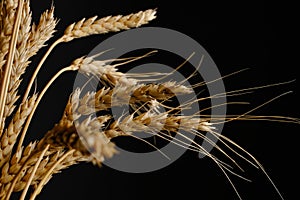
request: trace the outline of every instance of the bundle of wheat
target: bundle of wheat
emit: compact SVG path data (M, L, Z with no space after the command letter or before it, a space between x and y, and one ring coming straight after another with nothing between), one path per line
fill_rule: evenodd
M97 61L94 56L78 58L68 66L59 71L40 92L32 91L33 83L46 59L57 44L92 35L125 30L141 26L156 18L156 10L151 9L123 16L121 15L104 17L99 19L97 16L74 23L67 27L63 35L50 46L34 71L24 94L18 91L22 81L22 76L30 64L30 60L45 44L53 35L58 21L54 16L54 6L42 13L38 25L32 23L29 0L3 0L0 4L0 104L0 167L1 171L0 182L0 199L9 199L13 192L22 191L20 199L25 199L31 185L34 192L30 195L30 199L35 199L45 185L55 173L80 162L91 162L100 166L104 159L110 158L117 152L111 139L120 136L130 136L135 137L132 133L141 131L174 143L178 146L205 154L219 166L235 189L227 175L229 173L239 176L231 170L227 164L208 152L197 143L179 131L180 129L213 143L201 133L210 132L213 136L218 137L228 150L241 157L262 170L268 176L258 161L250 154L226 137L219 134L214 128L214 124L218 124L218 118L207 117L203 116L199 119L199 113L189 116L179 115L177 110L188 109L191 104L196 103L203 99L194 99L179 107L170 107L166 102L170 100L176 95L183 95L191 93L194 89L184 86L181 82L169 81L162 83L145 84L141 78L152 76L148 74L128 74L118 71L117 66L148 56L151 52L143 56L127 59L123 62L117 59ZM82 88L76 89L70 97L61 120L38 141L33 141L24 147L23 142L32 118L42 98L51 85L65 71L77 71L88 76L95 76L103 86L95 92L83 92ZM113 107L123 105L128 104L134 109L132 114L115 119L112 113L106 113L100 116L94 116L94 112L108 111ZM299 123L298 119L290 118L249 116L249 112L239 116L228 116L226 121L261 119ZM232 161L235 165L239 166L231 156L222 148L216 145L215 148ZM227 93L233 95L246 90L241 90ZM180 135L182 139L175 138L172 133ZM234 150L232 146L236 147L241 153ZM280 194L270 178L269 179L279 194ZM17 101L21 95L22 101ZM161 112L160 107L166 110ZM115 65L109 63L116 61ZM256 89L251 87L248 91Z

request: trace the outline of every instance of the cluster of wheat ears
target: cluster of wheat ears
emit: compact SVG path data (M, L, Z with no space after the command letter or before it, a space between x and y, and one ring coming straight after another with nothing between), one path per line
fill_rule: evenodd
M35 198L53 175L70 166L82 162L91 162L100 166L104 159L112 157L116 153L115 146L110 140L115 137L126 135L134 136L133 132L140 131L152 134L185 148L202 153L211 158L222 170L226 176L230 173L239 176L232 171L229 165L212 155L193 140L190 145L183 140L175 140L171 133L181 134L178 127L196 135L211 142L202 132L209 132L218 137L228 150L241 157L264 172L268 176L257 160L247 152L229 139L215 131L213 125L218 122L218 118L213 122L211 117L202 116L199 120L200 113L190 116L178 115L180 109L188 109L190 104L196 103L202 99L192 100L184 106L171 108L164 103L175 95L183 95L189 93L194 89L175 82L144 84L135 77L146 77L150 74L132 74L128 75L118 71L117 66L148 55L132 58L115 60L117 64L111 65L108 60L104 61L97 60L93 57L82 57L75 60L67 67L60 70L41 91L33 91L33 85L38 73L47 57L56 45L91 35L125 30L143 25L156 18L156 10L151 9L124 16L120 15L101 18L94 17L74 23L67 27L62 37L53 43L39 63L31 77L26 91L22 94L18 91L22 81L22 76L30 65L30 60L45 44L53 35L58 21L54 16L54 6L42 13L38 24L33 24L29 0L2 0L0 4L0 110L0 167L1 171L0 182L0 199L9 199L12 193L22 191L19 199L24 199L28 195L29 187L32 187L31 200ZM84 92L79 87L70 97L61 120L38 141L33 141L24 146L23 142L32 118L40 101L45 93L56 78L66 71L77 71L86 75L97 77L103 87L95 92ZM129 103L134 112L125 118L116 119L110 114L95 116L92 112L108 111L111 107ZM249 112L239 116L230 116L225 120L245 119L254 120L263 118L258 116L249 116ZM298 119L279 117L264 117L264 119L270 120L294 122L298 123ZM216 146L234 165L238 166L236 162L220 147ZM160 112L159 107L165 107L168 111ZM240 90L229 93L233 95L246 90ZM245 91L253 90L258 88L250 88ZM279 194L273 182L269 179ZM116 103L112 104L112 97ZM78 120L84 116L85 120ZM219 94L219 97L226 94ZM81 135L76 134L80 131Z

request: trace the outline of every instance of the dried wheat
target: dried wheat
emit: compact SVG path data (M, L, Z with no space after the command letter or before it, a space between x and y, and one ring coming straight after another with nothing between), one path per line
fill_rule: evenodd
M70 41L74 39L91 35L96 34L102 34L110 32L116 32L122 30L126 30L131 28L135 28L148 23L150 21L156 18L155 13L156 15L156 10L149 9L145 11L141 11L137 13L131 14L124 16L120 15L116 16L110 16L102 18L97 20L97 16L90 18L86 20L85 18L80 21L76 23L71 24L65 31L64 36L64 41Z
M118 71L116 67L142 57L100 61L93 59L96 57L83 57L74 61L71 66L62 69L53 77L39 95L34 94L32 98L28 99L29 92L40 68L51 51L57 44L90 35L125 30L143 25L156 18L156 10L150 10L124 16L111 16L99 19L95 17L84 19L67 27L62 37L52 44L37 67L26 91L21 105L4 131L3 127L6 118L13 113L18 96L17 92L21 82L20 78L30 63L29 59L39 51L48 39L52 37L57 21L53 15L54 7L44 12L41 17L38 25L31 25L31 14L28 0L3 0L0 4L0 79L1 83L0 112L0 139L0 166L1 170L0 185L0 199L9 199L12 192L24 190L21 196L22 200L24 199L30 185L37 186L29 200L34 199L53 175L63 169L82 161L89 162L100 165L105 158L109 158L116 153L115 146L109 139L119 136L126 135L134 136L134 132L141 131L157 136L185 148L202 153L213 159L227 177L226 170L232 173L225 163L216 158L187 136L179 131L184 130L210 142L210 139L204 137L201 131L209 132L215 137L219 136L221 142L232 151L255 166L257 166L232 149L228 144L232 144L250 156L269 178L265 171L253 156L225 137L214 132L213 123L208 119L196 115L188 116L174 114L174 110L187 109L190 104L198 101L189 102L179 108L171 108L163 103L176 95L192 93L192 89L171 81L159 84L141 84L145 78L152 75L148 74L125 74ZM44 135L40 142L30 143L27 147L21 146L34 112L43 96L55 79L65 71L78 70L82 73L96 76L105 87L95 92L90 92L80 97L81 89L76 90L70 98L62 118L55 126ZM134 113L127 116L123 116L113 121L111 114L95 117L94 112L106 110L115 106L120 106L128 103L134 109ZM24 128L20 137L18 146L14 154L12 151L24 124ZM243 119L256 108L244 114L227 121ZM235 164L234 160L218 146L214 146ZM171 133L179 134L183 139L174 138ZM161 112L160 107L172 110ZM126 60L113 65L108 63ZM228 178L238 196L240 197L233 184ZM269 179L279 194L280 194L273 182Z

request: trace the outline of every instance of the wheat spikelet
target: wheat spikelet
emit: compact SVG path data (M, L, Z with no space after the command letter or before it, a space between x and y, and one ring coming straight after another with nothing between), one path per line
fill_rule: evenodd
M114 143L110 142L110 141L102 130L103 126L103 122L104 122L109 119L107 116L100 116L102 117L94 118L88 118L81 123L75 122L75 124L76 128L80 135L80 142L83 144L77 143L80 145L76 148L83 149L87 152L85 152L81 150L86 155L90 155L89 157L93 164L101 165L105 158L109 158L113 156L116 152ZM82 148L82 144L83 146L85 148Z
M65 31L64 36L64 41L70 41L76 38L83 37L95 34L103 34L109 32L114 32L122 30L126 30L131 28L135 28L148 23L150 21L156 18L155 13L156 15L156 10L148 9L150 10L142 11L136 13L124 16L120 15L116 16L110 16L102 18L97 20L97 16L87 19L83 19L76 23L71 24Z
M34 105L37 96L35 95L32 97L19 107L13 118L4 133L1 139L0 148L0 167L6 162L10 155L13 147L16 142L18 136L21 131L24 124Z

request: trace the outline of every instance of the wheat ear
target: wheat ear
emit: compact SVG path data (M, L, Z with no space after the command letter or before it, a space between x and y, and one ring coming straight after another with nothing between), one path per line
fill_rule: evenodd
M3 119L6 100L10 79L12 68L13 60L15 52L18 34L21 20L21 17L23 5L23 0L19 0L18 8L17 11L16 20L13 27L13 32L12 37L10 41L8 54L6 64L6 66L4 70L4 74L2 80L1 79L2 82L0 90L0 120L1 118L0 125L0 130L2 130L3 129L4 121Z
M28 56L31 57L37 53L42 47L44 47L46 42L51 38L52 38L55 31L55 28L58 22L58 21L54 16L54 11L55 7L53 6L48 10L44 11L41 16L38 24L33 24L31 30L28 42L28 46L30 50L28 50Z
M18 136L21 131L24 124L27 118L31 112L37 97L35 94L34 96L29 99L23 104L20 106L4 133L1 139L0 150L0 168L8 160L11 154L13 147L17 140L16 140Z
M78 22L72 24L66 29L63 37L65 41L70 41L74 39L96 34L102 34L110 32L116 32L121 30L125 30L138 27L142 25L146 24L150 21L156 18L155 13L156 15L156 10L151 9L144 11L124 16L120 15L116 16L110 16L102 18L97 20L97 16L90 18L86 20L85 18Z
M1 8L0 12L1 16L0 27L1 32L0 37L0 46L1 50L0 53L0 81L2 77L3 79L3 67L6 61L6 59L5 58L9 50L9 45L11 37L11 36L13 32L14 23L16 18L16 9L18 5L18 0L14 0L12 1L1 1Z
M21 78L20 80L21 75L25 72L25 68L27 67L29 63L26 55L27 49L27 42L29 35L30 26L31 20L31 15L28 1L27 0L24 4L22 11L21 22L22 26L20 26L19 34L18 35L18 39L16 43L16 51L13 60L12 68L11 72L10 81L8 86L8 90L4 110L3 119L2 117L3 123L7 117L11 115L15 108L15 103L18 99L17 90L21 82Z
M28 49L28 57L31 57L37 53L45 44L53 35L54 31L55 33L55 28L57 24L57 20L54 17L54 6L52 6L50 10L47 10L41 15L40 20L38 25L33 24L31 30L29 38L27 47ZM22 104L28 97L30 91L26 91L22 101ZM37 71L35 71L34 74L35 78L37 75Z

